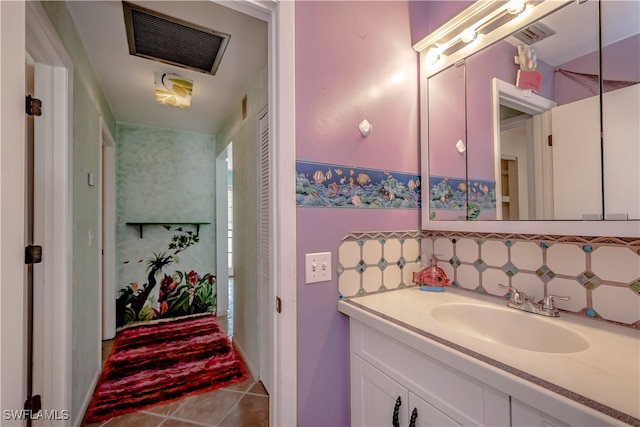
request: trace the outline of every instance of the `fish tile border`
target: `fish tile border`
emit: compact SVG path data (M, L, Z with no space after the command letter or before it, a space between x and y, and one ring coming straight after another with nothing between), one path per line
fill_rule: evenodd
M472 178L467 179L463 178L438 176L429 176L429 189L428 198L430 219L456 219L461 216L468 219L494 219L496 215L496 182L492 180Z
M296 205L302 207L362 208L383 209L395 208L406 209L421 209L421 198L420 175L412 173L391 171L325 163L297 160L296 165Z

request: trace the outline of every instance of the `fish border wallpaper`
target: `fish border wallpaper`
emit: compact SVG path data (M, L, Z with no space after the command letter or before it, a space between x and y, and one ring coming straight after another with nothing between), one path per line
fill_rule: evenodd
M439 176L429 176L429 219L458 219L459 211L467 211L466 219L488 219L495 218L496 204L496 184L494 180L460 178ZM438 216L438 212L445 216Z
M296 205L303 207L362 208L384 209L388 208L421 209L421 198L420 175L410 173L396 172L325 163L297 160L296 165Z

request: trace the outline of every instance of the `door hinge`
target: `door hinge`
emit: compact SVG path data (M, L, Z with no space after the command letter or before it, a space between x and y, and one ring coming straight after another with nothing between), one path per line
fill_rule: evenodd
M26 98L26 114L30 115L31 116L39 116L42 114L41 109L42 105L42 101L38 99L31 97L31 95L27 95Z
M552 135L548 135L548 146L552 147L553 145Z
M25 402L24 409L28 411L30 411L30 413L36 413L40 412L42 408L41 401L41 396L39 395L35 395L33 396L28 396Z
M277 313L281 313L282 305L280 297L276 297L276 311Z
M25 248L25 264L33 264L42 262L42 246L34 245L30 245Z

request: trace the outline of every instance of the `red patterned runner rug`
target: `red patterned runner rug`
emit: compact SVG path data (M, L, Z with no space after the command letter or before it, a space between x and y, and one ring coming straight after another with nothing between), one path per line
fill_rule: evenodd
M95 423L119 415L136 411L182 398L188 395L209 391L246 379L245 369L228 338L221 330L213 314L196 317L176 319L168 322L140 325L120 331L115 340L111 354L107 361L85 416L85 423Z

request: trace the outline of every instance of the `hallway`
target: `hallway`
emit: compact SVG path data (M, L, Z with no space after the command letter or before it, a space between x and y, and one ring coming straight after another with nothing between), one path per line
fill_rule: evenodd
M128 427L132 426L141 427L178 427L249 426L269 426L269 397L261 382L255 379L247 372L248 379L210 392L188 396L180 400L132 413L119 416L100 423L87 424L83 422L82 427ZM228 315L217 318L221 328L231 339L233 333L233 278L229 279L229 306ZM114 340L103 341L102 348L103 367L111 351Z

